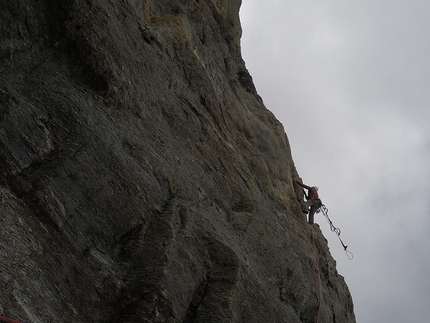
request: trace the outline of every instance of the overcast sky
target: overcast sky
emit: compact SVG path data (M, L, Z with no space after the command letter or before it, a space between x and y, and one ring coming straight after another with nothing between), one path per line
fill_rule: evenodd
M329 242L330 251L336 260L339 273L344 276L352 294L358 323L428 323L430 319L430 43L430 1L426 0L295 0L243 0L241 9L242 35L242 54L258 91L266 106L282 122L291 144L294 161L305 184L318 186L320 195L334 224L342 230L341 237L355 257L352 261L348 260L335 234L330 231L327 221L318 213L316 218Z

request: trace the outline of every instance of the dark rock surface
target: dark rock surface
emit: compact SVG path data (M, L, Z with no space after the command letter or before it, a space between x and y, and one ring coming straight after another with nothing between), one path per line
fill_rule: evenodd
M294 190L293 179L298 177L282 125L264 106L241 57L240 46L241 29L238 14L241 0L156 0L5 0L0 3L0 251L0 302L7 316L35 323L64 322L272 322L305 323L318 322L355 323L351 295L328 250L327 243L318 227L307 224Z

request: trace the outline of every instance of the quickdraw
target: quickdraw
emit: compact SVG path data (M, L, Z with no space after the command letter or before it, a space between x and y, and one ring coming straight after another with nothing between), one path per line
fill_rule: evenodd
M328 215L328 209L321 201L321 204L319 208L317 209L316 213L322 212L327 220L330 226L330 229L331 231L336 233L340 241L349 260L352 260L354 256L352 252L348 251L347 248L348 246L344 244L344 243L340 237L341 231L340 229L334 226Z

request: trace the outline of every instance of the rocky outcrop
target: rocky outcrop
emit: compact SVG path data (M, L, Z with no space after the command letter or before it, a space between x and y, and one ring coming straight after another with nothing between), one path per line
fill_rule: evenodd
M240 53L241 28L238 16L240 0L153 1L149 0L23 0L2 2L0 13L0 222L1 250L0 279L2 290L0 302L7 316L35 323L62 322L263 322L342 323L355 322L352 300L343 278L339 275L319 227L307 224L294 190L293 179L298 177L283 127L258 96Z

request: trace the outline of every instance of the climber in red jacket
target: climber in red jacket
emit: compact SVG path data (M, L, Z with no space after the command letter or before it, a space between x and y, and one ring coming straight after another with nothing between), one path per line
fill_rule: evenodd
M308 190L308 194L306 196L307 202L306 200L305 204L308 209L310 207L309 213L309 217L308 221L310 225L314 223L314 215L317 210L320 206L321 202L318 195L318 187L314 186L311 187L304 184L298 181L294 181L295 183L304 188Z

